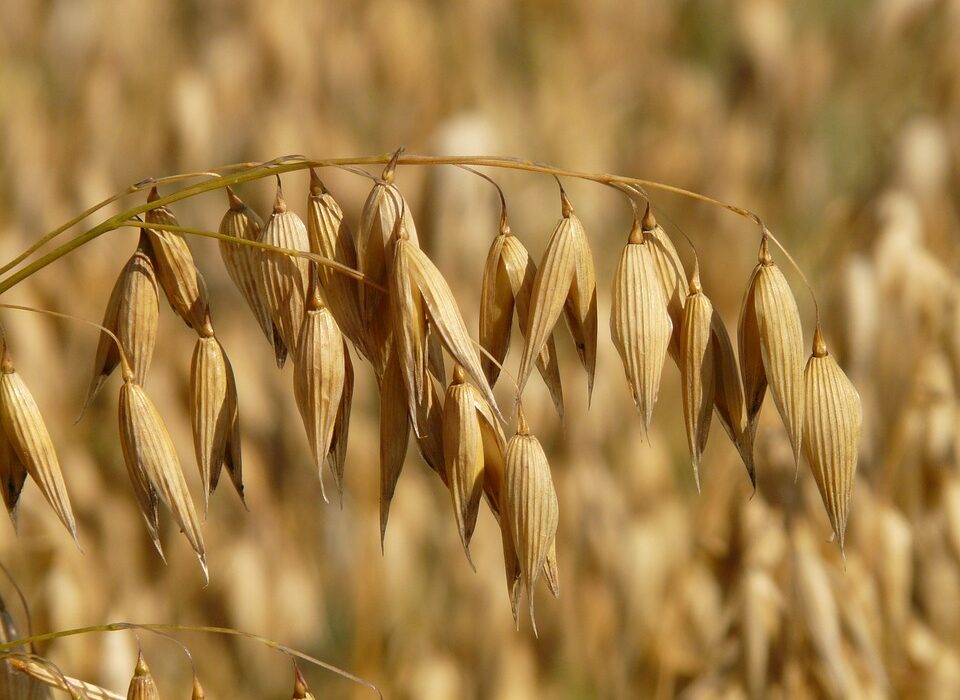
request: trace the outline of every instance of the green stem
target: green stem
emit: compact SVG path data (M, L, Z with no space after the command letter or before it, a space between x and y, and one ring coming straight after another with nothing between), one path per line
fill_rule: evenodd
M150 210L217 189L288 172L317 167L331 167L385 164L391 160L392 154L362 157L310 160L297 156L290 156L198 183L152 201L141 204L110 218L0 281L1 294L49 264L105 233L118 227L121 223ZM407 155L399 158L398 164L423 166L442 165L467 165L493 167L581 179L606 184L620 183L672 193L720 207L746 218L763 227L760 217L747 209L679 187L644 179L603 173L591 173L565 169L522 159L484 156L427 156ZM0 274L10 270L42 245L64 232L104 204L100 204L42 238L28 250L0 269ZM109 203L126 194L138 191L144 186L141 182L126 191L104 202ZM161 180L147 180L147 184L157 184ZM185 176L171 176L170 181L180 179Z
M230 628L207 626L200 626L165 624L147 624L119 622L104 625L90 626L41 634L0 644L0 658L7 652L14 652L17 647L68 637L92 633L102 633L134 630L139 629L158 633L179 632L189 632L215 634L238 637L257 642L269 648L312 664L372 690L383 700L383 694L375 684L338 667L262 636Z

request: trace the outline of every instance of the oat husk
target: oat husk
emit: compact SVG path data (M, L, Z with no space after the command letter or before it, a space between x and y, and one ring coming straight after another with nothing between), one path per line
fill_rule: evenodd
M303 318L310 268L309 260L274 251L261 250L259 255L261 293L265 301L275 328L291 357L296 355L297 343ZM305 225L298 215L288 209L278 182L273 211L263 229L261 242L284 249L310 252L309 236ZM283 365L278 351L277 356L277 366Z
M682 326L683 312L687 292L685 283L687 276L675 247L663 228L658 224L648 202L641 224L644 238L647 244L656 269L656 272L673 326L673 330L669 347L670 354L675 360L679 360L680 342L679 334Z
M138 657L133 677L130 682L127 694L127 700L159 700L160 696L154 679L145 661L141 652Z
M742 305L739 331L741 368L744 386L748 420L751 436L755 436L757 422L767 383L788 434L797 465L802 443L803 419L803 372L804 360L802 328L796 302L784 275L770 257L768 237L764 235L761 244L758 264L754 270Z
M444 485L448 487L448 479L444 459L443 436L443 400L432 380L427 380L428 390L425 394L425 403L418 404L416 408L419 422L425 427L422 436L415 436L415 440L418 451L424 461L440 478Z
M381 548L383 546L390 507L399 477L403 467L409 439L409 421L403 377L397 352L390 352L380 384L380 516Z
M339 497L341 508L343 504L344 472L346 459L354 385L354 368L345 340L343 344L344 374L343 389L335 423L330 447L327 457L327 462L332 473Z
M315 278L312 288L299 339L294 369L294 393L320 480L322 497L327 501L323 477L323 466L331 450L346 378L343 337L331 311L320 295L319 282Z
M744 394L740 370L728 331L721 317L715 310L711 322L711 341L713 349L715 376L715 405L716 413L729 437L737 448L755 490L757 481L753 455L753 443L752 434L747 421Z
M204 491L204 513L208 510L209 495L213 493L218 485L222 467L226 465L242 500L243 498L242 481L238 483L237 479L242 473L239 421L239 407L232 367L222 346L213 334L212 327L206 326L203 335L198 337L192 358L191 373L190 412L195 451Z
M209 304L206 284L203 277L196 267L188 245L182 236L176 232L146 228L155 262L158 280L172 308L191 328L198 330L202 328L209 315ZM152 223L168 226L179 226L179 222L171 210L164 205L146 212L145 221L148 225ZM160 198L157 191L154 187L149 193L148 203Z
M255 318L259 327L275 351L278 364L283 364L286 354L286 349L273 324L269 308L263 295L263 289L260 282L262 250L246 245L219 240L219 248L228 274L240 292ZM220 234L247 241L261 242L263 231L263 222L257 213L251 209L228 187L227 191L230 207L223 217L219 229Z
M646 241L636 220L614 275L612 290L612 302L610 322L611 336L621 358L631 394L641 416L641 434L645 440L658 394L661 375L673 328L651 251L651 244Z
M311 169L310 192L307 205L307 228L312 252L354 269L359 266L355 240L345 221L341 207L325 187L314 169ZM318 273L326 300L339 328L361 353L366 354L366 340L360 305L360 282L338 271L325 266L318 266Z
M144 385L151 362L157 336L159 319L159 293L156 273L150 250L149 242L146 233L142 233L137 250L124 266L114 286L101 324L116 335L139 384ZM120 354L115 341L107 334L101 331L95 356L93 376L80 413L81 418L106 380L120 363Z
M560 315L564 313L581 362L587 374L588 386L588 401L592 394L595 370L597 325L595 279L592 257L583 225L575 214L565 193L561 190L562 216L549 242L540 267L537 271L531 293L531 306L526 326L525 343L518 376L519 391L523 389L535 363L547 342Z
M5 431L0 428L0 492L9 515L15 532L18 528L19 499L28 476L28 472L16 453L6 435Z
M315 700L315 696L310 692L305 679L299 669L295 667L295 682L292 696L292 700Z
M162 419L153 403L141 387L134 382L132 377L125 377L120 393L118 414L122 452L143 510L145 502L144 497L154 495L167 506L199 559L206 580L208 577L204 544L199 522L173 442ZM144 515L149 527L154 524L151 535L156 536L154 515L144 509Z
M18 461L38 486L60 520L64 524L75 541L78 539L77 528L61 468L53 443L37 404L23 380L15 370L13 361L5 346L0 367L0 425L13 455L8 455L7 460L11 483L21 477L16 461Z
M504 503L520 564L520 570L527 596L533 631L537 633L534 612L534 589L546 561L557 530L559 510L549 465L540 442L529 433L529 428L521 410L518 420L518 431L507 444L505 459Z
M679 365L681 372L681 392L683 412L689 450L693 464L695 480L698 492L700 491L700 463L707 440L714 406L716 376L712 330L713 306L702 290L698 267L695 266L684 308L680 339Z
M480 315L480 343L488 354L481 355L481 363L486 377L492 388L500 375L500 369L509 348L514 312L521 332L525 335L528 326L532 293L537 268L525 247L511 231L504 218L501 223L501 231L492 244L487 257L482 281ZM536 361L536 365L547 386L556 409L562 421L564 415L562 387L553 333L550 333Z
M856 471L858 451L862 425L862 409L859 394L827 349L819 325L814 334L813 351L804 370L805 397L804 402L804 452L823 500L829 519L842 551Z

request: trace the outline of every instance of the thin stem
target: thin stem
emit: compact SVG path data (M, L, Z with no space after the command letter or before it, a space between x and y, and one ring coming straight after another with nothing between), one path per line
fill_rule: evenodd
M37 635L22 639L0 644L0 653L12 651L19 646L85 634L137 630L137 629L155 632L190 632L234 636L257 642L271 649L308 662L353 682L371 689L382 700L384 695L375 684L338 667L281 644L268 638L234 629L221 627L165 624L147 624L122 622L103 625L82 627Z
M763 226L759 216L747 209L679 187L645 179L602 173L591 173L565 169L517 158L481 156L425 156L409 155L397 157L397 153L386 155L331 159L309 160L300 155L284 156L262 164L195 184L153 201L141 204L110 218L56 249L19 271L0 281L0 294L61 257L112 229L120 222L147 211L207 192L272 175L317 167L387 164L395 165L466 165L494 167L582 179L607 184L617 182L676 194L723 208ZM106 204L101 203L47 235L0 270L0 274L9 271L44 244ZM140 190L143 186L138 184L109 199L107 203ZM143 181L152 186L160 180ZM227 168L215 168L211 171L223 170Z
M798 264L786 249L772 233L764 226L762 234L772 240L786 257L797 272L807 289L810 295L814 305L816 323L816 327L819 328L821 323L819 306L812 287L803 271Z
M499 230L499 234L510 234L510 229L507 220L507 209L504 192L499 184L493 179L484 173L469 166L463 165L456 166L479 177L490 183L496 190L498 194L501 206L501 216Z

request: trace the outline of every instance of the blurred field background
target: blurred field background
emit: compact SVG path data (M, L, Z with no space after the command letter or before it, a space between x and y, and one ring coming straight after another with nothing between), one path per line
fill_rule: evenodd
M403 144L413 153L514 155L572 168L648 177L688 188L756 210L794 254L817 293L829 343L862 393L866 424L844 564L805 463L796 486L789 444L768 397L757 448L760 489L754 498L739 459L715 420L697 497L686 451L676 367L667 363L649 446L636 437L637 418L606 326L612 270L628 232L630 211L622 195L595 185L564 183L591 236L598 274L601 334L596 392L588 413L584 379L565 334L559 342L569 421L562 430L538 379L527 390L531 424L548 451L559 496L561 597L537 599L539 641L525 620L513 631L496 522L484 507L474 540L475 575L461 552L448 494L412 449L393 504L383 557L379 548L376 392L369 365L359 365L343 509L322 500L291 390L291 368L279 371L210 240L189 242L210 287L216 329L238 373L249 513L225 486L214 496L205 530L212 578L206 589L187 544L166 519L167 567L151 551L117 443L115 377L80 424L74 424L91 372L97 334L84 327L4 310L2 317L20 373L36 395L57 444L80 525L81 555L31 483L23 492L20 535L0 521L0 556L24 589L38 632L120 620L230 626L265 635L367 677L391 698L958 697L960 693L960 474L957 466L960 382L960 41L960 4L952 0L883 0L854 2L538 0L315 2L96 2L14 0L0 3L0 260L90 205L140 179L295 153L321 157L379 154ZM498 204L492 187L461 170L403 168L397 174L431 255L452 284L474 329L483 259L496 230ZM655 209L688 265L693 259L680 230L697 244L706 291L733 329L759 241L755 227L728 213L672 196L654 195ZM7 293L4 302L30 304L100 320L114 279L137 243L134 230L103 237ZM247 642L184 634L210 698L288 698L292 674L283 657ZM161 335L147 387L171 428L191 485L199 493L187 411L187 384L193 335L161 300ZM58 641L41 649L68 674L123 691L134 666L137 639L126 633ZM548 177L492 172L506 191L513 229L538 258L560 212L555 183ZM164 639L143 635L142 644L165 697L187 697L191 670L183 653ZM354 227L369 181L332 170L323 174ZM184 224L216 229L227 200L217 193L173 207ZM370 693L330 674L304 668L317 697L371 697ZM241 187L239 194L265 215L275 186L267 181ZM810 343L814 310L800 279L780 257L797 296ZM284 178L286 200L303 214L306 176ZM498 392L510 406L508 379Z

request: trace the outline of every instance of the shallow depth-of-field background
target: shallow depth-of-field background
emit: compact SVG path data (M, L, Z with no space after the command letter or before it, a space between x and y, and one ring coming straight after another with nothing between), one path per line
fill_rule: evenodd
M960 225L960 23L959 3L913 0L860 2L532 0L320 2L91 2L0 2L0 259L7 260L38 236L104 197L143 178L295 153L321 157L380 154L403 144L413 153L502 154L674 183L757 211L796 257L819 297L827 338L864 398L865 428L845 561L829 537L829 525L805 462L796 481L786 434L768 397L757 446L760 488L754 499L735 451L714 420L698 497L686 452L676 366L667 363L649 445L639 441L637 416L607 329L610 280L630 223L624 196L601 186L564 182L591 238L599 279L600 349L594 405L587 411L585 382L564 330L559 338L568 420L562 431L539 377L527 389L530 419L549 455L560 502L560 600L538 596L539 641L525 618L515 633L504 583L498 529L485 506L473 542L474 574L461 551L448 494L412 448L393 505L383 557L379 545L376 393L369 365L359 364L343 508L323 502L291 391L292 369L276 370L270 350L225 272L214 241L189 242L210 287L213 318L238 375L249 513L225 486L216 493L205 528L212 582L205 589L193 555L168 518L163 535L169 567L152 552L117 445L115 376L81 423L74 425L92 365L97 333L81 326L4 310L2 318L19 371L35 394L57 444L80 527L81 554L31 483L24 490L19 538L0 520L0 558L24 589L38 632L122 620L231 626L272 637L375 681L390 698L787 697L960 697L960 478L957 461L960 372ZM483 258L497 227L497 200L491 186L459 169L401 167L396 180L411 204L427 250L449 280L474 331ZM759 241L755 227L729 213L673 196L653 195L658 214L688 265L693 258L680 229L698 246L706 291L733 330ZM135 230L108 234L4 295L5 302L30 304L100 320L115 276L137 243ZM292 675L283 657L250 643L185 634L210 698L288 697ZM161 299L161 334L147 386L173 433L192 488L200 495L186 406L192 334ZM133 667L137 639L125 633L60 641L41 649L67 673L121 691ZM513 229L538 259L560 212L555 183L549 177L493 172L506 191ZM166 697L187 697L190 665L175 644L144 635L143 648ZM369 181L333 170L323 174L354 227ZM216 228L227 202L217 193L173 207L186 225ZM371 697L337 676L306 670L317 697ZM799 302L809 345L815 317L804 283L780 256ZM289 206L303 214L307 177L294 173L283 180ZM274 183L260 181L238 192L266 214ZM501 379L497 395L510 407L509 380Z

